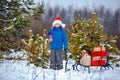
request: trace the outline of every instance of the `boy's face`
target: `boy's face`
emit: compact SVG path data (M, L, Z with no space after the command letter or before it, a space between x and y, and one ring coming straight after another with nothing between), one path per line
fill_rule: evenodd
M56 22L55 27L60 27L60 25L61 24L57 23Z

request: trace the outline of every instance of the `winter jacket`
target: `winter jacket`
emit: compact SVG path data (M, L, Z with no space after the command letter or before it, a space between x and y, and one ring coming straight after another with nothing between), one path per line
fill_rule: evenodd
M51 34L52 36L52 42L50 44L50 48L55 49L57 49L62 50L64 46L64 50L67 50L68 48L68 41L66 33L61 27L55 27L49 31L48 34L48 38L49 40Z

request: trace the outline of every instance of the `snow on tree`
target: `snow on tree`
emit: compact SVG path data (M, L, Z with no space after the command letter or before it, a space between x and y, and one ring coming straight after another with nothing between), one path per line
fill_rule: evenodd
M72 58L78 62L80 59L82 54L81 53L81 52L83 49L87 51L89 54L94 50L92 49L98 46L104 46L108 52L115 52L116 54L119 53L118 48L116 46L116 42L117 36L109 36L108 38L107 34L105 34L103 33L103 29L104 27L100 24L100 20L96 15L96 13L92 13L91 18L92 19L82 19L79 15L78 19L75 19L73 29L73 31L70 36L69 49L72 54Z

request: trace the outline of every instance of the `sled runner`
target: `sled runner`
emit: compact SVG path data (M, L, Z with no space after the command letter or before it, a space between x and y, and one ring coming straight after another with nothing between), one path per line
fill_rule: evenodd
M69 70L67 66L68 64L68 60L71 54L70 52L66 51L65 54L65 61L66 59L65 68L65 72L70 71L70 68Z

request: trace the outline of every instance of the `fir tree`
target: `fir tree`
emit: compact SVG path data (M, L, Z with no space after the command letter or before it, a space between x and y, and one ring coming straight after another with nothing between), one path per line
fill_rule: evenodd
M18 46L18 44L19 40L17 43L17 40L21 33L23 32L24 28L30 26L30 24L29 17L31 13L36 14L36 12L40 14L44 13L43 12L42 9L43 11L42 7L40 10L32 7L32 6L36 4L32 1L34 0L1 0L0 3L0 50L3 51L4 51L8 50L12 48L17 48ZM41 10L42 12L39 11Z
M90 54L93 50L94 47L100 46L104 46L108 52L117 52L118 54L118 48L116 46L116 42L117 36L112 37L114 36L112 36L108 37L106 33L105 35L103 32L103 27L100 23L100 21L98 17L97 18L96 13L93 13L91 19L82 19L79 15L78 19L75 19L74 24L73 31L70 36L69 48L71 53L73 53L72 56L72 58L78 62L80 60L81 56L81 52L83 49L87 51Z
M41 36L38 34L41 33L36 31L36 35L34 35L32 30L29 30L29 38L28 40L22 39L22 41L24 44L23 50L24 48L27 52L27 56L28 56L27 58L28 62L29 62L33 64L38 67L38 66L43 68L47 68L48 67L49 57L49 45L47 41L46 35L47 33L46 34L46 29L43 29L43 32ZM44 2L40 3L39 2L36 8L35 8L32 16L37 20L40 22L42 22L41 18L41 14L45 12L44 7Z
M29 39L28 40L22 39L22 41L24 44L24 48L27 52L27 59L28 61L36 66L39 66L43 68L47 68L48 67L49 55L49 51L48 53L49 47L49 45L46 38L46 29L43 30L43 35L41 36L39 36L39 34L33 36L32 30L29 30Z

